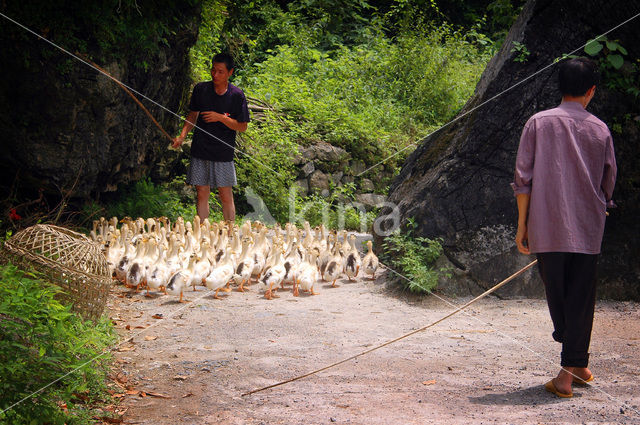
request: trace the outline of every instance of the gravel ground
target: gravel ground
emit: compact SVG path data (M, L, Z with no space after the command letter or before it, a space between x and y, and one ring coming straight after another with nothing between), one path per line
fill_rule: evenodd
M640 309L639 303L598 301L591 347L591 368L596 378L592 387L574 387L573 399L560 399L544 391L543 384L558 372L560 346L551 339L551 324L544 300L513 300L483 299L466 310L431 328L376 351L303 379L247 396L243 393L305 374L422 327L453 311L453 307L433 296L419 297L394 289L382 275L376 280L339 281L339 287L316 285L319 295L294 297L290 290L271 301L264 299L253 284L248 293L231 292L225 300L215 300L205 289L186 293L187 304L179 304L170 296L145 297L115 285L108 312L125 340L133 337L115 352L117 381L123 389L120 400L124 424L453 424L463 423L572 424L606 423L640 424ZM460 306L467 299L450 300Z

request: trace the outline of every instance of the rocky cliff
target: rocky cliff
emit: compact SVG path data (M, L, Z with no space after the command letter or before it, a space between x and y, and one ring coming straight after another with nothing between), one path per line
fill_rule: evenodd
M517 253L514 242L517 210L510 184L521 130L527 119L536 112L557 106L561 97L556 87L557 67L552 65L556 59L579 48L591 39L615 27L640 12L639 4L620 1L607 2L599 0L581 1L531 0L526 3L521 14L509 33L500 52L493 58L481 78L474 95L463 109L455 122L423 141L408 159L390 189L389 200L399 206L402 221L414 216L420 235L429 237L444 236L447 257L455 269L454 278L440 284L440 291L458 294L478 293L533 260ZM639 213L640 175L637 166L640 155L640 112L636 95L628 93L629 86L639 87L637 62L640 52L640 34L637 19L617 28L607 36L626 48L625 65L618 71L607 63L607 48L603 49L597 58L602 61L606 84L599 85L589 110L608 124L612 130L619 168L618 181L614 198L619 207L611 212L607 225L601 260L600 297L640 299L640 244L636 236L640 233ZM501 290L501 295L544 295L536 270Z
M126 1L112 2L70 2L63 4L40 1L25 3L3 2L3 13L17 22L0 17L0 64L0 126L3 136L0 152L0 174L4 187L15 185L27 192L40 188L54 194L71 192L71 196L82 198L117 189L118 184L133 181L151 173L163 171L156 164L168 163L167 148L169 142L128 95L110 79L30 32L21 25L74 54L90 58L116 78L172 111L177 111L189 89L188 50L196 40L200 16L198 1L173 2ZM140 99L170 135L181 124L179 119L149 101Z

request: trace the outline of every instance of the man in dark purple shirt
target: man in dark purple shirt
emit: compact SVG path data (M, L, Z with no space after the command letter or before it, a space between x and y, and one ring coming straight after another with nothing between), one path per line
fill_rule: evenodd
M561 364L562 368L557 377L545 384L547 390L561 397L572 397L572 383L583 384L592 380L593 376L588 368L588 351L594 315L597 260L603 236L607 203L611 201L617 171L612 138L607 126L585 109L595 92L598 76L596 64L585 58L575 58L560 63L559 88L563 95L562 103L556 108L540 112L531 117L524 127L517 155L513 187L518 204L518 226L516 240L519 251L524 254L536 254L541 277L544 283L548 305L554 328L553 339L562 343Z
M179 147L189 132L195 127L191 150L191 160L187 175L187 183L195 186L197 193L197 214L203 222L209 215L209 194L212 187L217 187L222 206L224 219L231 222L235 221L235 206L233 198L232 186L237 184L235 168L233 161L236 132L246 132L250 118L245 96L242 90L230 83L229 79L234 72L234 60L229 54L221 53L213 57L211 73L213 80L195 85L189 106L190 111L185 121L180 135L174 139L173 148Z

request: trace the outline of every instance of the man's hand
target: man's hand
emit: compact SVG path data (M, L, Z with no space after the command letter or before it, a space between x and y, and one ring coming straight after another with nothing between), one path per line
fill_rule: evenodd
M214 111L202 111L200 114L204 121L208 123L214 122L218 122L223 121L223 120L226 116L222 114L218 113Z
M176 149L181 146L181 145L184 141L184 136L179 136L175 138L174 137L171 147L175 149Z
M517 230L516 237L516 241L517 247L520 253L527 255L529 255L530 251L528 241L528 230L526 224L519 224Z

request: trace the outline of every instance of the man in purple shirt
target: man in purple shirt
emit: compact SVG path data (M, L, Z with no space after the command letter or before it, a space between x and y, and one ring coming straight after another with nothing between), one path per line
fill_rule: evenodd
M597 260L603 236L607 204L611 201L617 171L611 135L606 124L585 110L594 95L598 74L596 64L585 58L575 58L560 63L559 88L563 96L561 104L556 108L540 112L532 116L524 127L517 155L513 187L518 204L518 225L516 239L518 250L524 254L536 254L541 277L544 283L549 310L554 327L553 339L562 343L561 370L556 377L544 385L546 389L560 397L572 397L572 383L585 384L594 378L588 367L588 352L594 315Z

